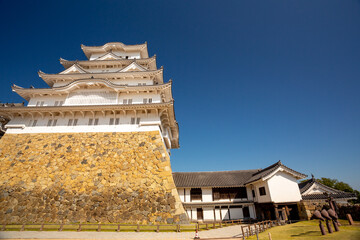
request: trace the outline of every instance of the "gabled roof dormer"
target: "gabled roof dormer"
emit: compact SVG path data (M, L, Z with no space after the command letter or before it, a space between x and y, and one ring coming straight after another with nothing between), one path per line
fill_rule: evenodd
M107 53L104 55L94 60L116 60L123 59L119 56L118 56L111 52Z
M59 73L60 74L69 74L84 73L89 73L86 71L81 67L77 64L76 63L72 65L72 66L65 70Z
M148 70L135 62L132 63L123 69L118 72L135 72L146 71Z

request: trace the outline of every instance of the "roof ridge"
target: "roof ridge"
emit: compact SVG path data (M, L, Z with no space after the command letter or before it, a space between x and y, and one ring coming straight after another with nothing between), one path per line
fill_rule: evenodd
M173 174L178 173L182 173L180 174L186 173L184 174L189 173L214 173L229 172L240 172L255 171L260 170L258 169L249 169L247 170L232 170L216 171L205 171L189 172L173 172Z

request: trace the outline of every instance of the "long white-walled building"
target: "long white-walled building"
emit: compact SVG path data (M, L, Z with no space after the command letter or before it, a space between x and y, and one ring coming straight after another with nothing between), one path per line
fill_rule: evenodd
M11 88L28 102L27 106L19 106L0 109L0 114L11 120L6 124L7 134L32 133L96 132L117 132L156 131L160 132L169 153L171 148L179 148L179 140L178 125L175 118L171 88L172 82L163 83L163 68L158 69L156 65L156 56L148 57L147 44L131 45L116 42L97 47L80 46L89 60L83 61L71 61L60 59L60 63L65 67L65 71L55 74L49 74L39 71L39 75L51 88L23 88L15 85Z
M229 171L203 172L177 172L173 173L174 180L181 200L189 218L193 221L216 221L242 219L277 219L281 220L294 219L298 219L299 215L297 205L302 199L297 180L304 178L307 176L284 166L280 161L264 169Z

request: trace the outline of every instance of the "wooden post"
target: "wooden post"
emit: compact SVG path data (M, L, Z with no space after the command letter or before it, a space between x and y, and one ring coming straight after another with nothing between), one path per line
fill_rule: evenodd
M24 231L25 229L25 224L23 224L20 231Z
M136 232L140 232L140 226L141 225L137 224L137 228Z
M249 235L250 233L249 237L251 234L251 227L252 226L248 225Z
M245 235L244 232L243 227L245 226L241 226L242 235L244 236Z
M44 223L42 223L40 229L40 231L43 231Z
M6 224L3 224L1 231L5 231L6 229Z
M270 231L268 234L269 238L269 240L273 240L272 239Z
M351 214L346 214L347 219L349 223L349 225L353 225L353 220Z
M97 231L100 232L101 230L101 224L98 224L98 228Z
M80 232L82 229L82 224L80 223L78 228L77 231L78 232Z
M222 220L220 223L220 228L222 228Z
M178 223L177 228L177 232L181 232L180 226L181 227Z
M216 225L214 221L213 224L213 229L216 229Z
M59 230L57 231L62 231L63 229L63 225L65 224L61 224Z
M120 224L118 224L117 231L118 232L120 232Z
M210 229L208 227L208 223L206 223L206 230Z
M157 227L156 232L159 233L159 225L157 225Z

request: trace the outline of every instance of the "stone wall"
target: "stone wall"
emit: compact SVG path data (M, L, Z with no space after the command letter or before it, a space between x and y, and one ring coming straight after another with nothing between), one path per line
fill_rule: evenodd
M173 181L170 161L158 130L151 132L111 133L72 133L42 134L5 134L0 141L0 223L79 222L156 223L186 222L186 215L181 203Z

